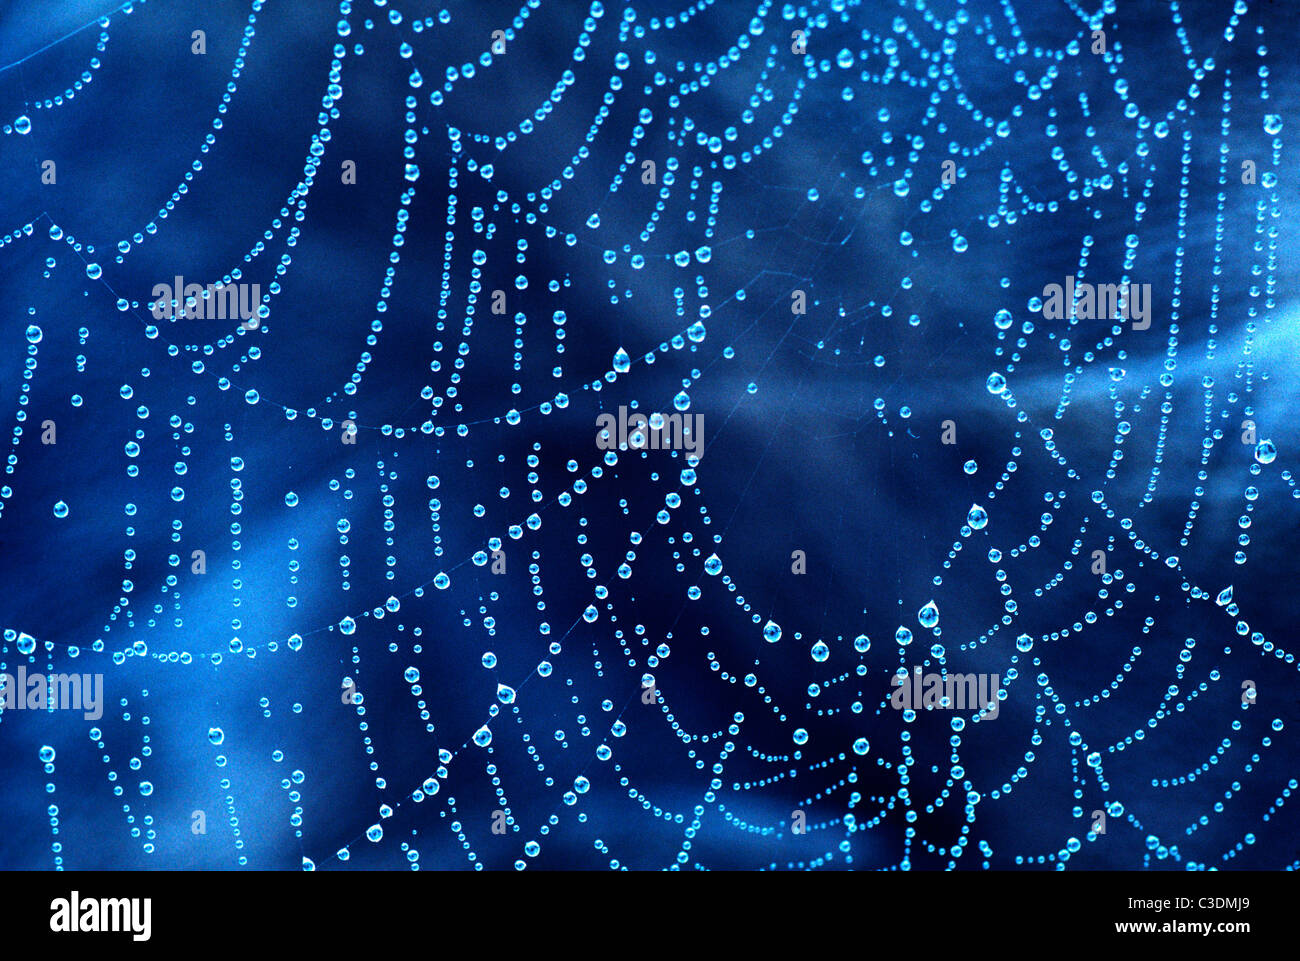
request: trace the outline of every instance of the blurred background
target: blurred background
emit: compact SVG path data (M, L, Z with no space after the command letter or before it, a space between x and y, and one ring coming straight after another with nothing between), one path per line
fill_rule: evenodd
M267 3L0 4L0 306L4 319L0 396L11 429L0 499L0 671L103 673L105 715L27 710L0 713L0 866L12 869L1100 869L1295 868L1298 683L1292 644L1297 595L1295 162L1297 9L1285 3L1122 4L1123 10L1002 2L656 3ZM1003 693L995 721L948 709L905 715L887 703L893 671L996 673ZM179 274L191 283L258 283L266 311L255 331L222 320L153 320L152 289ZM1111 320L1044 321L1037 297L1066 279L1152 285L1150 329ZM704 415L705 454L600 450L596 417L619 408Z

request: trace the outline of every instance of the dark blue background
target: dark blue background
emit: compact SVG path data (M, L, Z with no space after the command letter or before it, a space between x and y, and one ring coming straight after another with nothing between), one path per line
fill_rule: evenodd
M1090 24L1066 3L668 4L609 5L453 3L445 24L428 4L273 3L249 4L138 3L109 17L94 3L0 4L0 287L5 328L0 398L14 428L0 513L1 626L41 642L29 659L6 637L2 669L104 672L105 718L17 711L0 717L0 865L10 868L388 868L512 868L1047 868L1294 868L1300 691L1294 662L1297 410L1295 251L1296 8L1254 2L1226 41L1233 3L1131 4L1104 20L1111 58L1090 53ZM924 662L939 641L949 670L1000 673L1008 692L998 719L962 731L957 779L946 711L905 722L885 701L892 670ZM1126 329L1085 362L1110 325L1045 321L1026 305L1078 266L1086 242L1091 280L1119 282L1128 235L1141 238L1129 276L1154 288L1151 329ZM697 484L682 483L683 454L623 452L597 479L596 415L626 404L668 412L685 381L707 438ZM176 275L208 283L237 267L274 297L260 331L199 319L148 327L151 287ZM310 160L338 43L342 94L318 166ZM1255 476L1239 423L1250 416L1281 453ZM544 105L569 69L574 77L548 115L502 151L494 144ZM506 576L469 561L493 536L505 539ZM414 803L410 793L440 768L439 749L452 754L436 796ZM500 682L519 691L475 746ZM1095 548L1124 579L1107 587L1088 570ZM506 54L479 66L494 29L510 29ZM1013 589L1015 623L1001 626L1000 569ZM1117 802L1104 836L1088 839L1092 810ZM933 597L942 637L921 630L915 612ZM985 389L992 371L1006 374L1016 407ZM987 529L961 533L973 502L989 510ZM1017 656L1015 637L1071 630ZM432 733L402 672L417 667ZM364 711L340 703L343 677L356 679ZM706 337L674 348L707 304ZM1240 184L1242 158L1280 183ZM645 671L654 673L662 703L641 703ZM1118 78L1148 124L1124 117ZM84 72L93 75L72 100L48 106ZM1060 74L1036 99L1027 91L1054 63ZM589 140L612 77L623 85ZM509 315L489 313L489 291L507 291ZM807 59L789 51L797 27L809 30ZM556 499L580 477L589 487L567 507ZM420 176L404 179L408 127ZM961 170L936 201L944 159ZM659 184L641 184L641 160L656 160ZM666 526L655 520L672 492L682 498ZM634 366L607 381L620 345ZM343 418L360 425L355 446L340 443ZM1000 340L993 316L1003 307L1015 324ZM1242 681L1257 685L1257 706L1242 710ZM1132 425L1108 480L1121 419ZM792 812L805 811L810 833L791 836ZM731 586L702 569L715 551ZM1212 602L1231 583L1236 617ZM1108 172L1112 188L1068 196ZM57 445L39 443L44 420L57 422ZM793 289L807 292L807 314L790 313ZM917 633L906 651L892 640L900 624ZM57 161L57 184L40 183L44 159ZM490 832L495 810L510 815L505 837ZM508 538L536 510L541 529ZM1203 766L1192 783L1152 786ZM1124 675L1106 700L1076 707ZM564 801L579 775L591 790Z

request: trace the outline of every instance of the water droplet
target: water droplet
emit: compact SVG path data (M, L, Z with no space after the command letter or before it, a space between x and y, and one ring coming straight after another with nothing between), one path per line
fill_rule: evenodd
M928 629L935 627L938 623L939 619L939 611L933 600L929 600L918 612L918 619L922 626Z
M779 641L782 635L782 631L779 625L769 619L763 629L763 635L766 641L770 643L775 643Z
M986 528L988 521L988 516L986 511L979 504L973 504L968 513L967 518L967 523L972 530L980 530Z

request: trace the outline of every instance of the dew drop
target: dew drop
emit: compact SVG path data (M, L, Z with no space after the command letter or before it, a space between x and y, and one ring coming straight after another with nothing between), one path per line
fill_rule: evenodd
M939 611L934 601L930 599L918 612L918 620L922 626L928 629L935 627L938 623L939 619Z

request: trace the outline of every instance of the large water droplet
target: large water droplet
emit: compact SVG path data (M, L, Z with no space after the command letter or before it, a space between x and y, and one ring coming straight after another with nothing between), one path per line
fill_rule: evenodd
M930 599L918 612L918 619L922 626L928 629L936 626L939 620L939 611L934 601Z

